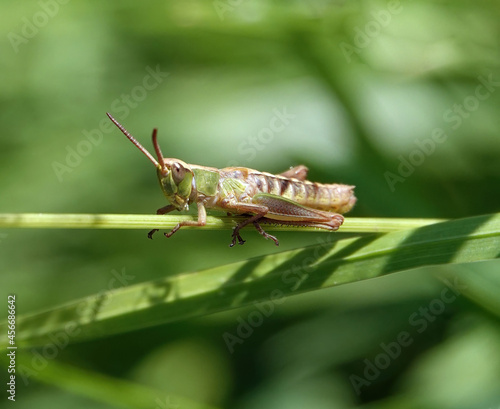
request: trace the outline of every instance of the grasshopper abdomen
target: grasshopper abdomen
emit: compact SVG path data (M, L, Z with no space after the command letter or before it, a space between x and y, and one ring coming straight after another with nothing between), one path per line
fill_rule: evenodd
M254 191L248 193L252 196L258 193L264 193L283 197L308 207L315 209L326 211L342 213L346 213L354 206L356 199L353 192L354 186L339 184L324 184L302 180L261 172L252 172L248 174L248 180L249 184L254 186Z

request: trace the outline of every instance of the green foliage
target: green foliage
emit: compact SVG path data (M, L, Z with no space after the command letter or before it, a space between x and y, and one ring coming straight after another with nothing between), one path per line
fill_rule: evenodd
M55 333L65 334L73 342L98 338L165 323L204 315L249 305L261 301L271 304L284 302L286 296L354 282L423 266L451 263L462 263L495 259L500 252L500 214L435 224L431 226L382 235L333 240L328 234L321 244L252 259L191 273L143 283L89 296L47 311L19 317L18 323L24 331L17 336L17 344L24 347L41 346L51 342L51 335ZM7 322L0 326L0 334L8 333ZM8 345L8 337L0 335L0 344ZM232 344L230 340L225 339L228 346ZM500 308L494 312L500 314Z

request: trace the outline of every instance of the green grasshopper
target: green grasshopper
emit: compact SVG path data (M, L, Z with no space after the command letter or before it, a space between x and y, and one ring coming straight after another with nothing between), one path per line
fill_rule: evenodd
M346 213L354 206L356 199L353 193L354 186L338 184L319 184L306 180L308 169L302 165L294 167L278 175L258 171L243 167L230 167L221 169L189 164L175 158L164 158L157 140L157 129L153 130L152 139L158 161L110 114L106 114L121 131L155 166L162 191L170 204L157 210L157 214L165 214L175 210L181 211L189 209L190 204L196 203L198 211L197 221L192 220L180 222L171 231L163 234L168 238L184 226L204 226L206 222L206 209L213 209L225 211L229 214L240 214L250 216L234 228L230 247L246 242L240 237L240 229L252 223L261 235L279 245L277 238L265 232L259 223L315 227L335 231L342 225L344 218L340 213ZM150 239L158 229L154 229L147 234Z

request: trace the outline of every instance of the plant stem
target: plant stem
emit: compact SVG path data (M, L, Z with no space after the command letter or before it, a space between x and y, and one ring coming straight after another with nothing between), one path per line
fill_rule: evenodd
M35 213L5 213L0 215L0 228L41 228L86 229L150 229L154 228L165 229L172 229L180 222L186 220L196 220L195 216L120 214L57 214ZM398 218L352 218L348 217L339 231L349 233L384 233L419 227L444 221L444 219L420 219ZM207 224L203 227L183 227L183 229L193 228L198 229L223 230L232 229L238 223L245 219L244 217L221 217L207 216ZM300 231L327 231L312 227L283 226L266 224L266 231L287 231L300 229Z

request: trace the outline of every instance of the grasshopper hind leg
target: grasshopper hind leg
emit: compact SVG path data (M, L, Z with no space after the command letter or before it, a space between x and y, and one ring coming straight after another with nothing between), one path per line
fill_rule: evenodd
M298 166L293 167L279 174L279 176L282 176L288 178L294 178L299 180L304 181L307 179L308 169L306 166L302 165L298 165Z

